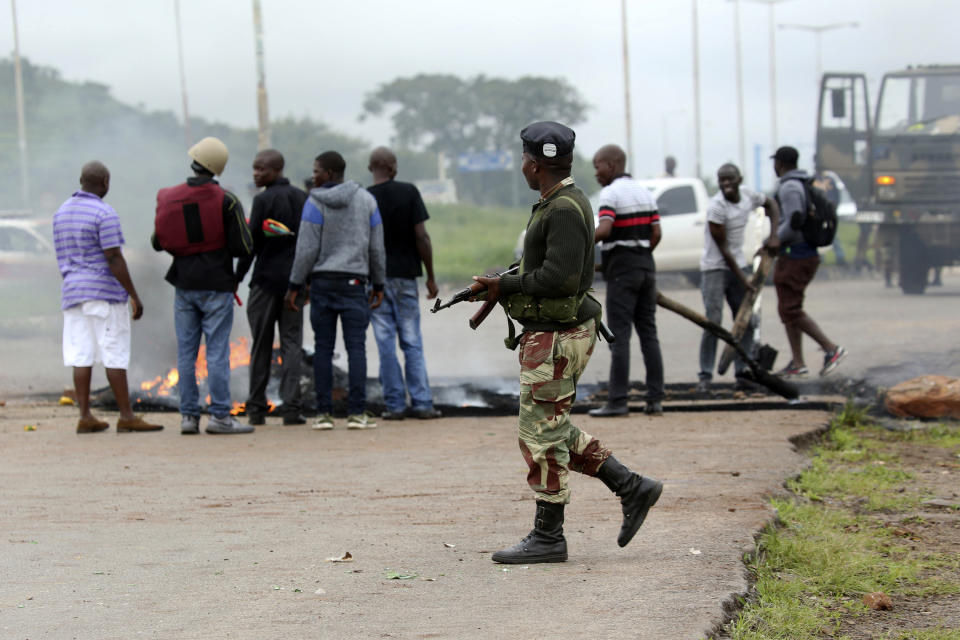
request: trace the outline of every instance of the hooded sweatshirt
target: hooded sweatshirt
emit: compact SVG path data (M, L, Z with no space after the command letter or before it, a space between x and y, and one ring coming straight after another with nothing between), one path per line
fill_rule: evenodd
M781 210L781 218L777 233L783 248L782 255L788 258L798 259L813 257L818 255L816 248L808 244L805 240L800 226L806 214L807 202L805 183L810 180L810 176L804 170L794 169L789 171L780 177L776 198Z
M331 183L312 190L304 206L297 238L296 250L289 285L291 290L300 290L308 276L358 278L371 281L375 290L382 290L385 280L385 255L382 220L374 197L353 180L340 183Z

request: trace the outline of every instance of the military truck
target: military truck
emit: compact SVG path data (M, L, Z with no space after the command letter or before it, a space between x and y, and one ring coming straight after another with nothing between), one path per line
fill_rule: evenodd
M922 294L926 288L929 269L960 262L960 65L910 67L883 75L876 110L872 120L866 77L859 73L825 73L821 81L815 161L817 171L832 170L839 175L855 199L858 210L856 222L878 224L878 238L899 274L899 285L905 294Z

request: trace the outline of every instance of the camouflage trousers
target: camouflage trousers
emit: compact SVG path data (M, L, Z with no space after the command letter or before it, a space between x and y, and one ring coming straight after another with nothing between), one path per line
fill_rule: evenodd
M585 369L596 343L596 324L592 319L574 328L553 332L527 332L522 335L520 346L519 446L529 468L528 483L537 495L537 500L565 504L569 502L568 474L570 469L593 477L610 453L599 441L581 430L570 421L570 409L575 399L576 383Z

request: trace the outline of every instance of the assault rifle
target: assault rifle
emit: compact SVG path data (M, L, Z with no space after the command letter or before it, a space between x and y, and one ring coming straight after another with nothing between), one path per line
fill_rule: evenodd
M482 293L487 287L481 283L476 282L470 286L456 293L448 302L444 303L438 298L430 312L435 313L461 302L467 301ZM472 329L476 330L494 308L497 302L496 300L487 300L479 310L470 318L469 325ZM598 331L605 341L612 344L616 338L602 321L598 325ZM518 273L519 265L514 265L508 269L491 277L497 277Z
M435 313L439 311L450 307L461 302L468 301L485 291L487 286L479 282L474 282L473 284L456 293L448 302L444 303L438 298L430 312ZM483 305L470 319L469 324L472 329L476 330L494 308L497 302L496 300L486 300ZM517 264L500 273L490 276L491 277L498 277L517 273L519 268Z

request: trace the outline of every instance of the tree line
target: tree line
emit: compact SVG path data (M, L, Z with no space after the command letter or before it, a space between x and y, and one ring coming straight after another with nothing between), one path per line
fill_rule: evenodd
M107 84L66 81L58 70L22 59L30 181L30 206L38 216L51 213L76 185L80 165L97 158L110 167L113 177L109 199L124 216L129 235L146 233L152 223L156 188L182 181L189 171L182 124L174 113L125 104L113 97ZM396 133L390 143L399 156L402 180L437 178L437 152L444 152L461 199L483 205L529 204L531 198L516 166L507 172L461 173L456 170L456 157L463 152L505 150L519 153L519 129L535 120L552 119L575 125L584 121L588 106L576 90L563 79L525 77L512 80L482 76L466 78L442 74L424 74L387 81L367 94L359 120L375 117L388 117ZM326 123L310 118L284 117L271 123L273 145L285 154L290 180L300 185L309 175L314 157L322 150L337 149L347 159L348 177L367 184L367 154L376 143L332 130ZM211 134L225 140L232 156L221 182L246 199L251 193L250 163L256 151L256 128L240 128L193 116L189 127L197 138ZM21 208L16 106L13 90L0 93L0 210ZM0 81L12 88L14 73L11 59L0 59ZM593 180L590 162L579 156L574 169L579 181Z

